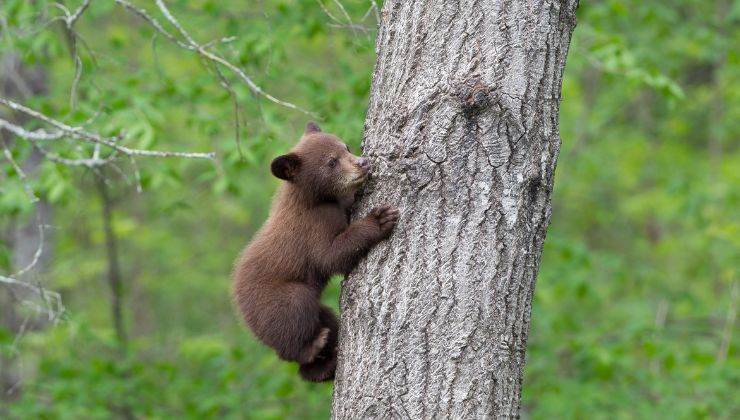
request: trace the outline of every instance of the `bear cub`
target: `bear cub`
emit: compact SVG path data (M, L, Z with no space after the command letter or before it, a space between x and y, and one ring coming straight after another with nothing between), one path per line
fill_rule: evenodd
M370 165L367 159L353 155L342 141L334 135L323 133L315 123L310 122L298 144L288 154L277 157L271 162L271 172L284 182L274 197L269 218L244 250L235 265L233 273L233 298L247 325L262 342L275 350L280 359L299 362L301 375L305 380L319 382L333 379L337 360L338 320L331 310L320 303L321 293L332 274L348 274L372 246L389 236L399 217L399 209L386 205L376 207L363 218L350 223L349 212L357 191L370 174Z

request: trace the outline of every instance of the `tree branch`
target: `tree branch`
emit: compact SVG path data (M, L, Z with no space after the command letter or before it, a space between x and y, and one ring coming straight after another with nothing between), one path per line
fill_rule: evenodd
M81 127L73 127L59 121L11 100L0 97L0 104L38 120L42 121L56 128L56 132L50 133L42 130L36 131L29 131L0 119L0 128L5 128L19 137L29 140L54 140L66 137L94 144L106 146L127 156L166 157L210 159L215 158L215 153L161 151L130 148L117 143L122 139L121 135L114 137L107 137L86 130ZM103 164L102 160L92 160Z
M213 44L211 42L202 45L197 43L193 37L188 33L170 11L162 0L156 0L156 5L165 17L177 30L185 40L185 43L170 33L153 17L146 10L138 8L126 0L113 0L118 4L141 18L169 40L184 49L198 53L202 58L221 65L227 68L246 84L251 91L256 95L260 96L274 103L290 109L296 110L311 116L316 115L292 103L285 101L279 99L266 92L258 85L240 68L219 55L212 52L206 49ZM229 38L224 38L224 40L229 40Z

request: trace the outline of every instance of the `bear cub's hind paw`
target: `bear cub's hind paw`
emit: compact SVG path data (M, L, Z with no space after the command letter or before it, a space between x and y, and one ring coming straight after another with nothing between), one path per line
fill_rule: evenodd
M321 351L325 346L327 342L329 336L330 330L329 328L321 328L316 338L304 349L302 357L297 361L301 364L304 364L313 362Z

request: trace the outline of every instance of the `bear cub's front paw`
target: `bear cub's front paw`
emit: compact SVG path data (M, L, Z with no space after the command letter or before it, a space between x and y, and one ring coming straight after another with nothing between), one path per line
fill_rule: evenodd
M398 221L400 214L399 209L388 205L382 205L371 209L370 216L376 224L379 230L381 239L383 239L389 236Z

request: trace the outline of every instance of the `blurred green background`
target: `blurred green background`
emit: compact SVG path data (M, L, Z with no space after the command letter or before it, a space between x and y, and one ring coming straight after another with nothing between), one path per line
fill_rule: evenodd
M42 323L19 334L17 326L0 325L0 352L21 382L0 398L0 418L88 418L129 417L326 418L330 413L331 385L301 383L295 365L282 363L243 329L229 302L229 272L234 258L268 214L270 196L279 183L269 175L268 162L298 139L308 116L257 98L227 72L240 106L236 113L232 97L202 60L154 33L144 22L109 1L94 1L76 24L82 68L76 107L69 99L75 68L62 22L63 9L49 1L3 0L0 4L0 53L17 55L25 65L41 69L47 78L48 93L23 100L25 104L74 125L95 117L88 127L112 135L125 128L127 144L156 149L217 152L217 161L138 158L143 192L137 193L131 163L121 161L121 172L107 171L123 284L122 310L127 341L118 340L113 326L100 196L91 170L44 161L30 178L35 193L51 205L52 212L41 283L61 293L67 310L57 326ZM740 2L720 0L582 0L565 73L561 109L562 148L556 175L552 215L535 294L524 387L523 416L534 418L740 418L740 364L736 318L740 253L740 67ZM356 28L342 27L347 18L333 1L301 1L171 0L166 4L200 43L234 35L234 39L212 47L247 71L267 92L315 112L324 129L343 137L358 153L374 60L375 15L370 1L342 1ZM0 162L0 233L28 222L32 209L21 178L6 159ZM0 273L12 273L13 249L6 237L0 244ZM91 149L58 145L51 149L67 158L88 156ZM8 146L18 162L32 153L27 141L14 141ZM336 308L340 287L335 280L325 294L326 302ZM151 1L134 1L165 23ZM34 314L17 301L12 310L20 317ZM82 2L62 1L71 11Z

